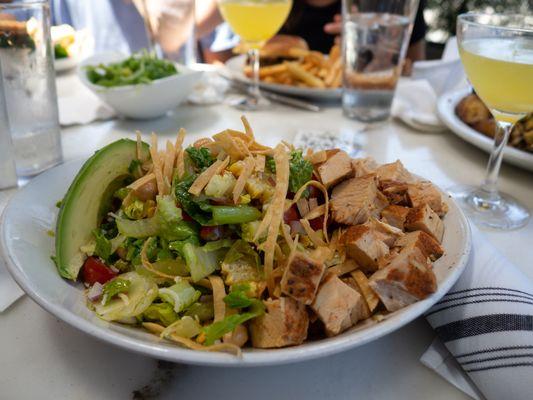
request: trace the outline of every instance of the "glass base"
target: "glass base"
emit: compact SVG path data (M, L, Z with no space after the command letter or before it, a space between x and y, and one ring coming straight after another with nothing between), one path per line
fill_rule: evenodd
M244 111L254 111L263 110L269 107L271 103L269 100L262 96L254 96L250 95L248 96L244 96L234 99L229 103L231 106Z
M504 193L499 193L495 196L479 187L465 185L459 185L447 189L448 193L456 200L461 208L475 224L502 230L510 230L522 228L528 223L530 216L529 210L511 196Z

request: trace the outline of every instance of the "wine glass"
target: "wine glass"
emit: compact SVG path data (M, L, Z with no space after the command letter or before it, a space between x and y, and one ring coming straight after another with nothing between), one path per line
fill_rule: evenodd
M240 36L242 41L248 50L249 57L252 65L252 84L249 89L250 96L235 106L245 110L255 110L263 108L269 104L268 100L261 96L259 88L259 50L266 42L275 35L282 26L288 16L292 6L292 0L218 0L218 6L221 14L224 19L230 26L234 33Z
M507 143L513 124L533 110L533 17L525 15L505 15L468 13L459 15L457 25L457 37L461 59L469 80L476 92L490 110L497 123L494 144L487 167L485 180L480 187L474 187L462 185L449 189L450 194L458 200L463 209L476 223L498 229L507 230L520 228L527 224L530 216L528 209L511 196L498 191L497 182L504 149Z

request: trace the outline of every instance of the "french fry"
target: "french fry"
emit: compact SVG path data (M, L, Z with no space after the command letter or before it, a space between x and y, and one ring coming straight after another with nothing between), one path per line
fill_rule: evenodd
M331 87L336 76L338 68L339 70L340 68L341 61L339 57L332 65L328 73L328 74L324 80L326 86Z
M331 47L329 55L329 60L334 61L336 61L339 57L340 59L340 46L337 44Z
M323 81L301 68L298 64L294 63L286 63L288 70L291 74L294 77L311 87L321 88L325 88L325 85Z
M284 72L288 69L287 68L285 64L275 64L277 65L273 65L260 68L259 73L260 78L264 78L268 76Z

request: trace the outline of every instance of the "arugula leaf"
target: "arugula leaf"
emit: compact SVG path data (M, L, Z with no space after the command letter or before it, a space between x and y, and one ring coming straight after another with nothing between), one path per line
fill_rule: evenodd
M107 261L111 255L112 249L112 245L110 240L105 237L103 232L97 229L93 230L93 234L95 238L96 244L95 248L94 253L95 254L104 260Z
M192 218L202 225L207 225L211 217L209 213L202 210L201 205L207 206L208 204L206 200L199 201L193 199L193 195L188 192L189 188L196 179L198 175L191 175L180 182L176 183L174 192L177 200L184 211Z
M289 191L294 193L298 191L299 188L312 179L313 167L312 163L304 159L302 150L295 150L290 152L290 158L289 165L290 169L289 182ZM267 157L266 164L267 168L273 173L276 173L275 160L271 157Z
M128 292L131 285L131 281L119 278L115 278L104 284L103 289L103 302L106 306L112 299L112 298L120 293Z
M211 153L209 149L204 147L196 148L191 146L186 149L186 151L190 158L196 166L198 168L201 170L205 169L215 162L215 160Z

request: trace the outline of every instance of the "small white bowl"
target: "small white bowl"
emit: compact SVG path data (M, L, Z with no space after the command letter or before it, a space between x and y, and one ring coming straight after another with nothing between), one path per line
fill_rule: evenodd
M82 62L78 68L78 76L84 84L104 102L116 111L119 115L135 119L148 119L161 116L174 109L187 98L202 75L201 71L194 71L180 64L175 64L179 74L152 81L152 83L112 87L105 87L93 84L88 80L86 68L88 66L118 62L129 57L121 53L103 53L88 58Z

